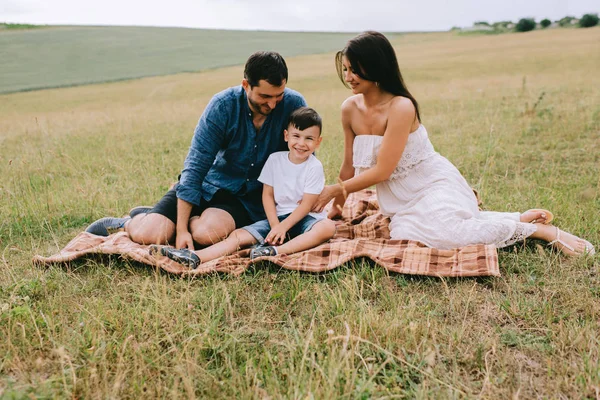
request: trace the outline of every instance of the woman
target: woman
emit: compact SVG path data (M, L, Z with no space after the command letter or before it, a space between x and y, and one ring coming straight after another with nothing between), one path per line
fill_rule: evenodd
M479 211L476 198L472 190L460 173L447 159L436 153L421 122L418 103L408 90L401 75L394 50L385 36L378 32L368 31L349 41L346 47L336 55L336 66L340 80L355 93L342 104L342 122L345 138L344 159L339 176L342 183L326 186L314 208L319 211L334 197L334 204L329 214L330 218L338 216L347 194L375 185L381 212L391 218L390 231L392 239L415 240L439 249L450 249L473 244L493 244L499 247L505 247L528 237L544 240L568 255L594 254L594 247L588 242L548 224L551 215L543 210L530 210L522 214Z

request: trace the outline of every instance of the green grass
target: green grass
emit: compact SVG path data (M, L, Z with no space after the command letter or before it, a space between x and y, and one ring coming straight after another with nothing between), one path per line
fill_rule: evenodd
M0 93L77 85L204 70L233 65L243 65L249 54L258 50L276 50L286 57L298 55L328 52L335 50L353 35L348 33L294 33L255 31L237 31L144 27L56 27L48 29L0 31L0 46L4 55L0 58Z
M48 28L48 26L46 25L23 24L19 23L0 23L0 31L3 30L27 30L31 29Z
M116 257L100 257L47 268L34 267L30 261L33 254L53 254L97 217L123 214L133 205L150 204L158 199L180 171L198 116L214 93L241 80L240 66L197 73L149 78L116 83L3 95L0 99L0 319L0 398L83 398L380 398L384 397L433 398L596 398L600 385L599 330L600 259L567 259L531 242L500 252L501 278L441 279L393 275L363 260L320 275L292 272L262 264L240 276L213 275L191 280L177 278ZM437 150L454 162L481 194L488 210L511 211L544 206L554 212L557 225L600 245L599 197L600 133L600 77L597 73L600 28L587 30L543 31L520 34L462 37L447 33L399 36L393 40L406 81L421 105L424 123ZM291 87L302 92L324 118L323 143L319 153L329 182L334 182L342 157L339 105L349 94L336 77L332 53L288 58Z

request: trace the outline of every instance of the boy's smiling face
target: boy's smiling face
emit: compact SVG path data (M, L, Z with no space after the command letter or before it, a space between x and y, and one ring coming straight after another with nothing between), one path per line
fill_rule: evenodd
M284 132L285 141L288 143L290 161L296 164L299 164L307 160L312 153L318 148L321 142L320 129L318 126L313 126L309 127L304 130L300 130L296 127L290 124Z

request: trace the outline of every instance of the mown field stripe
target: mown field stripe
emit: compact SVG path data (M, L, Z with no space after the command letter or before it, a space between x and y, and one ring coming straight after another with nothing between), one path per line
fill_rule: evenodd
M327 52L339 48L353 33L316 33L210 30L176 28L139 27L63 27L59 28L0 32L0 93L4 93L116 81L144 77L205 70L244 63L250 53L259 50L276 50L286 57Z

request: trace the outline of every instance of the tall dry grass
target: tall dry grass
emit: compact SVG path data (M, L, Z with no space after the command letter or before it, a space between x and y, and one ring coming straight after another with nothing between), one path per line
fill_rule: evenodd
M9 398L37 397L120 398L366 398L377 397L460 398L596 398L600 389L599 342L599 259L567 259L532 242L500 252L501 278L437 279L390 274L364 260L323 275L293 273L262 264L238 278L217 275L193 280L174 278L115 257L89 260L39 270L30 263L32 254L53 254L96 217L124 214L132 205L154 203L179 173L198 117L213 93L241 81L241 66L205 72L99 85L0 96L0 243L2 251L0 274L0 395ZM406 81L421 104L423 119L436 149L453 161L482 195L486 208L504 211L544 206L556 213L556 224L599 245L600 86L599 63L600 29L460 37L448 33L409 35L393 39ZM290 82L324 116L324 140L319 154L330 182L334 182L341 159L340 104L349 93L336 79L332 54L289 58Z

